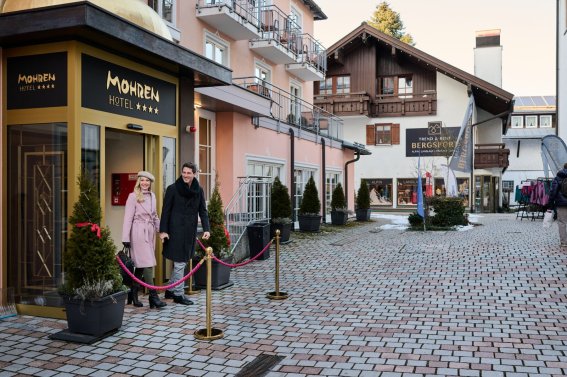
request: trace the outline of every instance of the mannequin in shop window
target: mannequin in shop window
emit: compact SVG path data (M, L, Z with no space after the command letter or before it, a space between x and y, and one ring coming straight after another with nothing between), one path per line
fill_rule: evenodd
M160 222L157 213L155 194L151 190L151 186L154 181L154 176L150 173L146 171L140 171L137 175L137 181L133 192L129 194L126 204L124 217L122 241L125 247L130 248L130 254L135 266L135 275L139 280L143 280L144 269L148 268L152 268L156 265L155 248L156 233L158 233ZM140 284L133 280L129 294L127 303L139 307L143 306L138 297ZM161 308L167 305L160 298L155 290L149 290L149 302L150 308Z

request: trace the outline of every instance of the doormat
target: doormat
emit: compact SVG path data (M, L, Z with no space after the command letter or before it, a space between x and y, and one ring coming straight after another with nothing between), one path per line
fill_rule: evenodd
M69 332L68 328L59 332L49 335L48 339L54 340L58 340L82 344L92 344L105 338L112 335L118 331L118 329L113 330L104 334L97 336Z
M235 375L235 377L260 377L265 375L275 366L282 360L286 357L278 355L260 354L260 355L250 362L246 364L240 372Z

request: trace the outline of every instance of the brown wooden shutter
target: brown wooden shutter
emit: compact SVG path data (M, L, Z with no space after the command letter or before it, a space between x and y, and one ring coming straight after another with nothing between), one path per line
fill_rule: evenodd
M391 141L392 145L399 145L400 143L400 124L392 124L391 127Z
M369 124L371 125L366 125L366 144L369 145L376 145L376 128L374 124Z

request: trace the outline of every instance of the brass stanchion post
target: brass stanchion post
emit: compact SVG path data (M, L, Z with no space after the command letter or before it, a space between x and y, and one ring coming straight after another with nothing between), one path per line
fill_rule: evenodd
M288 298L288 294L285 292L279 292L279 265L280 243L280 230L278 229L275 237L276 241L275 264L275 292L270 292L266 294L267 298L274 300L282 300Z
M200 292L200 290L193 290L193 277L192 275L189 279L189 284L188 288L185 289L185 294L189 295L193 295L201 293ZM192 271L193 269L193 261L191 258L189 261L189 271Z
M196 330L194 334L195 338L201 340L214 340L222 338L224 334L222 330L218 329L212 328L212 263L212 257L213 251L211 247L206 247L206 260L207 276L206 299L206 328L202 329Z

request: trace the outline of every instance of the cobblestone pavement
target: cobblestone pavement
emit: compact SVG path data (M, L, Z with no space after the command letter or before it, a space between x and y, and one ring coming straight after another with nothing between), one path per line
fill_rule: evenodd
M0 321L0 375L70 376L75 375L102 376L236 376L262 354L284 357L269 372L252 374L246 376L428 376L567 376L567 250L560 250L556 226L543 230L540 221L516 220L515 215L496 214L481 216L475 229L462 232L417 232L379 229L388 220L378 219L371 223L343 228L325 227L325 231L317 234L294 233L290 244L282 246L280 289L290 294L288 300L274 301L265 298L265 293L274 290L274 257L232 270L233 287L213 293L213 326L224 330L224 338L211 342L195 340L192 332L205 326L205 293L193 297L197 305L186 307L170 302L163 310L149 310L146 295L144 308L127 307L122 329L114 335L92 345L82 345L49 340L47 336L67 327L65 321L19 316Z

